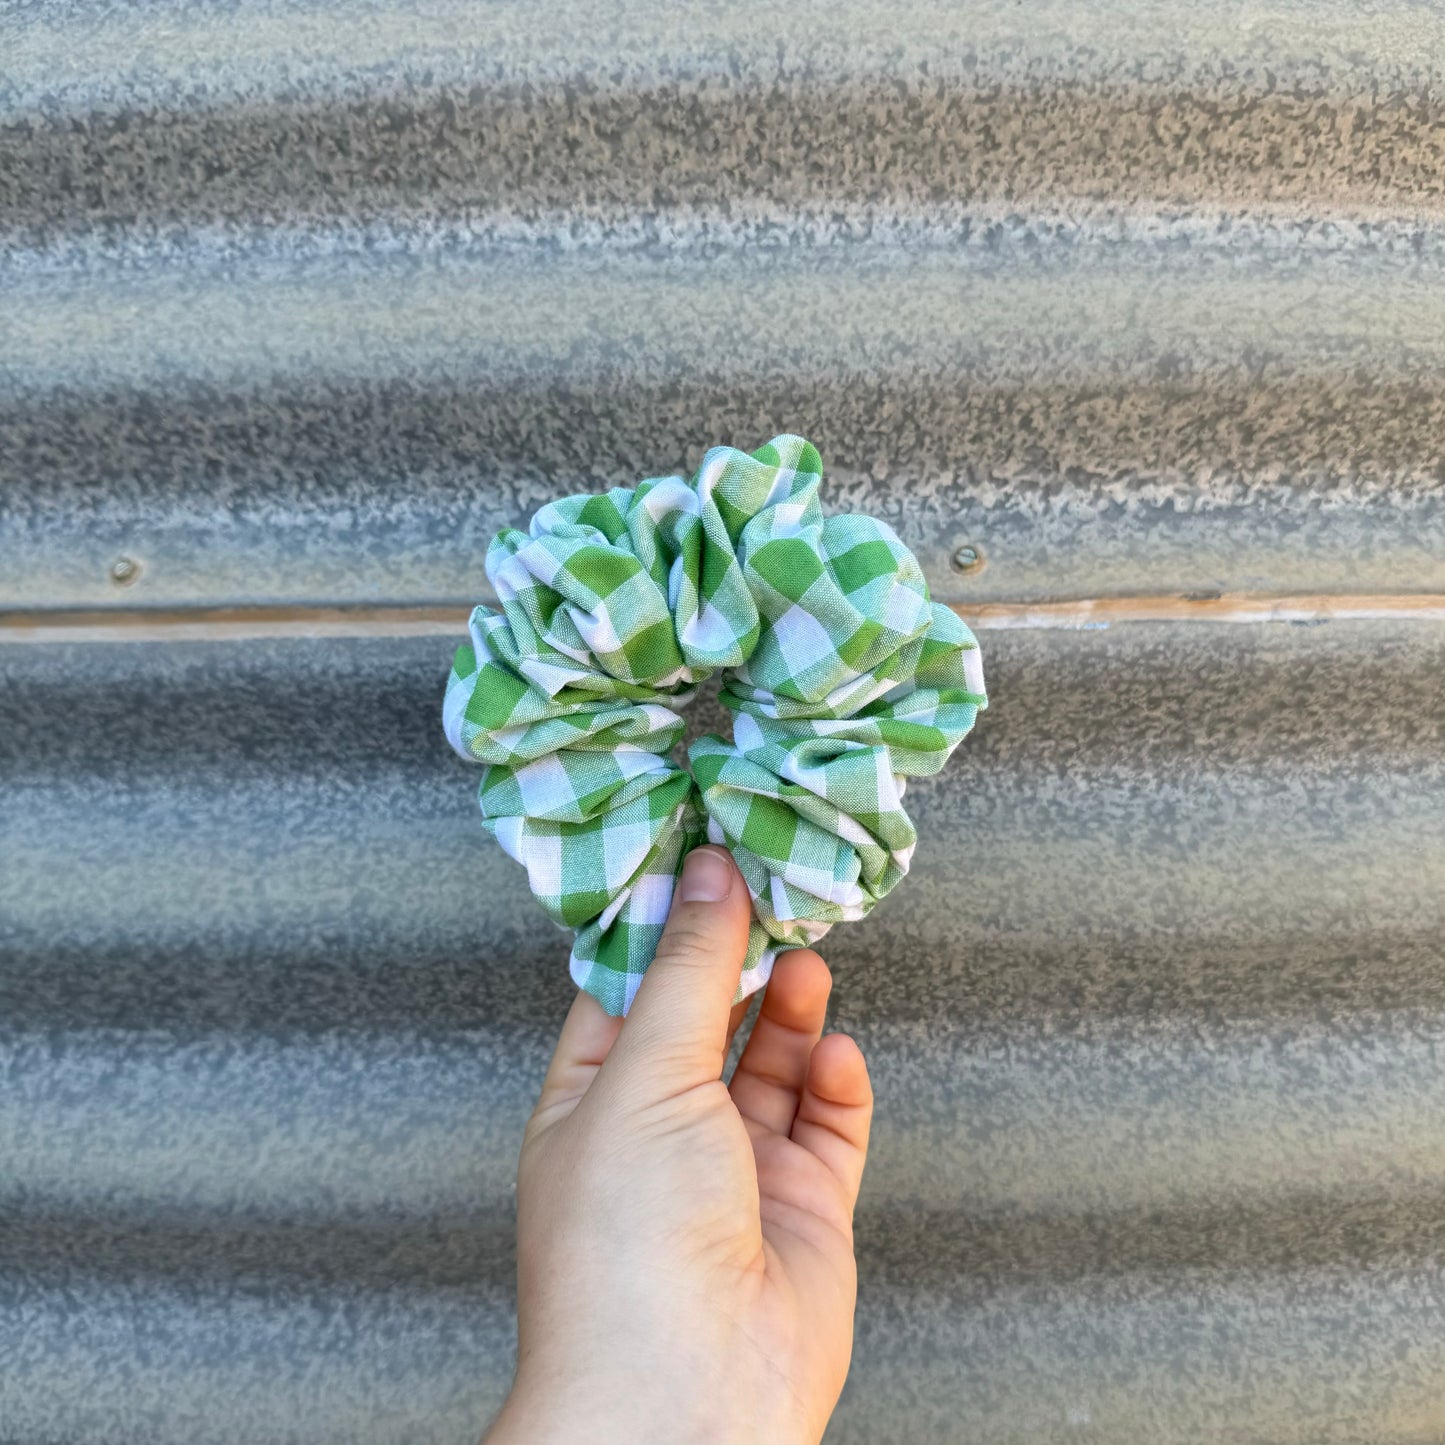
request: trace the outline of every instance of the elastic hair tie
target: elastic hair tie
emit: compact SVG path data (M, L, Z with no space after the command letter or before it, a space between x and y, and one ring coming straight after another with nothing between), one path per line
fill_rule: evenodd
M570 961L572 979L613 1015L625 1014L657 946L684 855L705 840L728 847L750 889L754 915L737 1000L764 986L778 952L814 944L835 922L863 918L906 874L918 836L901 803L907 777L937 774L987 703L976 638L951 609L932 602L918 561L886 524L865 515L823 516L817 499L822 467L818 451L801 437L785 433L750 454L727 446L710 449L692 480L670 475L600 494L564 497L539 509L527 530L503 529L489 545L485 568L501 609L476 606L449 678L443 710L446 736L462 757L485 764L478 791L484 825L527 872L531 889L557 924L576 930ZM716 671L735 736L703 736L688 747L691 775L669 756L685 734L678 708Z

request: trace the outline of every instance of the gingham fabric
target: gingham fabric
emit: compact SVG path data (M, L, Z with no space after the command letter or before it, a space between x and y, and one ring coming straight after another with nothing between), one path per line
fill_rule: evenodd
M668 476L598 495L570 496L539 509L527 531L504 530L489 547L485 567L501 608L477 607L450 676L443 710L446 735L461 756L484 764L479 793L484 825L527 871L531 889L557 923L575 930L571 977L613 1014L625 1014L658 944L682 858L705 838L729 848L752 894L754 914L739 1000L765 984L778 951L815 943L836 922L863 917L907 872L917 836L901 802L907 777L936 774L986 704L979 650L970 630L948 608L932 603L917 561L887 525L864 515L823 516L817 499L822 465L816 448L799 436L781 434L752 454L723 446L709 450L693 480ZM734 737L703 736L688 748L691 776L673 757L685 729L679 712L700 682L720 670Z

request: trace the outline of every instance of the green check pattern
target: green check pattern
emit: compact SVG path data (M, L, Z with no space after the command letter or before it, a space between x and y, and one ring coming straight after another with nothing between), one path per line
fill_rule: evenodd
M614 1015L626 1013L659 941L684 856L705 839L729 848L753 895L754 919L738 999L763 986L779 951L814 944L834 923L864 917L907 873L917 835L902 803L907 778L938 773L986 703L979 649L969 629L947 607L932 603L918 562L887 525L867 516L821 514L819 452L800 436L780 435L753 453L713 447L692 479L663 476L602 494L565 497L538 510L527 531L504 529L489 546L485 567L500 608L476 607L454 663L444 702L444 732L459 754L484 766L478 793L485 827L527 872L532 891L557 923L574 931L571 977ZM734 722L733 739L705 736L688 748L691 774L674 757L685 730L678 709L716 672Z

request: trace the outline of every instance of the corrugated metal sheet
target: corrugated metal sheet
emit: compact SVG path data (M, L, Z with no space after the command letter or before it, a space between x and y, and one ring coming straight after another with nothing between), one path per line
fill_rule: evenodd
M795 7L223 0L43 0L0 7L0 638L49 637L0 650L0 1440L25 1443L469 1442L510 1370L512 1155L567 995L562 942L476 824L470 777L439 736L445 640L398 636L397 607L444 618L479 594L481 546L549 495L695 465L704 445L803 429L831 466L830 502L887 516L920 553L938 595L986 614L993 706L947 776L911 789L923 840L914 878L869 921L832 935L836 1017L870 1052L880 1117L859 1223L862 1282L857 1360L829 1442L1445 1441L1445 384L1445 12L1408 2L1183 7L1174 0ZM264 606L302 633L342 605L341 637L259 640L223 617L201 642L161 641L194 614ZM1248 594L1311 597L1307 615L1380 615L1308 626L1220 621ZM155 616L149 642L64 642L66 615ZM1122 597L1166 620L1081 630L1029 624L1103 615ZM366 725L341 739L325 723L361 698Z

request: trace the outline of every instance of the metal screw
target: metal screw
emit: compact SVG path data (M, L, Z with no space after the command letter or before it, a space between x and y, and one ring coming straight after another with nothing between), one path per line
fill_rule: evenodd
M953 552L951 560L953 567L960 572L968 572L983 566L984 558L981 548L971 544L962 544Z
M109 571L110 581L119 586L128 586L135 582L140 574L141 568L139 563L133 559L125 556L120 556L112 563Z

